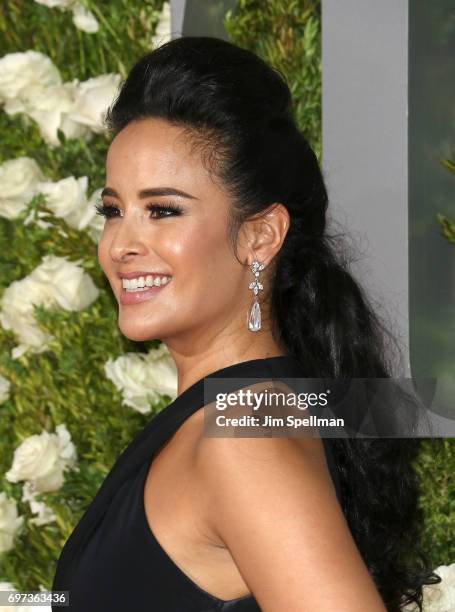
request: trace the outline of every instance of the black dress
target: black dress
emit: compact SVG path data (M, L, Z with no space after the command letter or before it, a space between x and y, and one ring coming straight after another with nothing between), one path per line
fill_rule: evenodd
M69 607L64 608L76 612L188 612L244 612L261 610L252 595L225 601L206 592L182 571L158 543L148 525L143 500L145 480L154 455L192 413L204 406L204 377L189 387L152 419L121 454L102 484L93 500L65 544L59 558L52 588L53 591L69 591ZM229 366L209 374L206 378L294 378L305 377L299 364L292 356L280 356L247 361ZM328 465L339 500L340 492L338 476L330 448L330 439L323 439ZM62 607L52 607L56 611Z

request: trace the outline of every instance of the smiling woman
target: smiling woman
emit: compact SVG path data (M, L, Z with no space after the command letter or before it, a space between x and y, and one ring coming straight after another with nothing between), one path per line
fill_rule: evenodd
M226 234L226 222L230 200L224 190L213 181L201 162L199 155L191 152L191 144L181 127L173 126L159 118L147 118L130 123L116 135L108 151L106 167L107 186L102 192L103 204L97 211L106 216L106 222L99 244L99 259L120 305L119 324L121 331L128 337L135 340L159 338L173 350L172 335L177 338L190 328L207 325L214 317L226 318L228 309L235 298L236 284L223 283L216 288L210 286L217 274L222 278L238 278L240 266L230 252ZM118 277L126 273L135 278L157 274L169 276L172 282L145 291L138 285L139 291L126 296ZM209 291L218 298L219 312L214 314L214 303L205 299ZM143 307L134 309L122 307L140 303Z
M198 611L397 612L405 602L416 602L421 610L422 585L438 581L418 551L417 484L411 465L418 443L412 440L261 437L212 437L203 434L206 403L204 381L209 378L237 379L250 378L390 377L391 369L382 325L361 288L341 262L326 231L327 194L316 156L295 124L289 88L282 76L252 53L228 42L208 37L183 37L165 44L141 59L132 69L107 117L113 136L106 159L106 183L98 213L107 217L98 247L99 261L119 304L119 327L125 336L136 341L159 339L169 348L178 368L178 397L148 424L122 453L63 549L52 589L70 591L70 610L194 612Z

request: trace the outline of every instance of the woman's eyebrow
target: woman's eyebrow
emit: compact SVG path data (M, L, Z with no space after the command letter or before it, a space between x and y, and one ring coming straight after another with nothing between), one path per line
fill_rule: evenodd
M142 199L155 196L164 196L175 195L190 199L200 199L181 190L175 188L169 187L157 187L155 188L150 188L142 190L138 192L138 197ZM118 193L113 189L109 187L105 187L101 192L101 196L110 196L119 198Z

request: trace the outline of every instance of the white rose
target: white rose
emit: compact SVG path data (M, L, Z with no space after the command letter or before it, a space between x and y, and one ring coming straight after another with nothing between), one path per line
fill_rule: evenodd
M9 160L0 165L0 216L10 219L17 218L32 198L36 195L38 182L44 178L40 168L34 159L27 157L21 157Z
M37 353L47 350L47 345L54 337L38 327L34 314L33 304L51 307L56 303L49 286L37 281L30 275L20 280L13 281L4 291L0 299L0 323L4 329L13 331L21 343L13 349L12 358L16 359L31 348Z
M42 264L34 270L33 275L34 279L50 287L55 300L60 307L69 311L80 311L87 307L99 297L99 291L92 279L79 265L80 261L74 262L70 262L64 257L60 257L49 255L43 257Z
M114 100L116 96L121 79L121 75L112 73L92 78L80 83L77 88L75 101L73 109L69 114L69 118L76 122L87 126L96 133L101 133L105 130L103 125L105 112Z
M10 381L1 375L0 376L0 404L5 402L5 401L9 399L9 395L10 389L11 384Z
M145 414L151 411L150 403L155 403L158 398L156 393L152 390L147 389L146 384L146 363L144 358L141 354L131 352L119 357L114 361L110 358L105 364L105 372L107 376L114 384L118 390L122 392L123 397L122 404L128 406L141 413Z
M36 492L56 491L64 484L64 471L74 467L77 457L75 447L69 439L69 434L64 425L59 425L56 429L58 434L49 434L45 429L42 433L27 437L15 450L12 467L5 475L8 481L13 482L24 480L32 482Z
M29 522L39 525L47 524L55 521L56 517L51 508L48 507L44 502L40 502L36 500L38 492L34 483L26 481L23 486L22 501L29 502L30 509L32 513L38 515L30 519Z
M59 424L56 428L56 434L59 440L60 452L60 457L62 461L64 466L64 470L70 469L76 469L77 455L76 447L71 440L71 436L69 431L67 429L65 424Z
M93 192L88 201L85 215L81 220L79 229L87 228L88 233L94 242L98 243L105 224L105 218L97 213L95 206L101 199L102 187Z
M60 128L66 137L67 139L71 139L84 138L85 141L90 141L93 137L93 133L88 126L83 125L77 122L70 118L70 114L72 111L74 104L68 112L62 114Z
M100 202L102 189L101 187L92 193L79 217L78 222L77 229L81 230L85 229L92 240L96 243L98 242L105 224L105 218L96 212L95 205Z
M107 376L122 393L123 397L122 404L128 406L141 413L145 414L151 411L151 405L159 400L161 394L166 394L173 398L177 395L177 372L175 363L165 345L161 345L158 349L152 349L147 355L132 352L121 356L115 360L109 359L105 364L105 372Z
M57 436L50 434L45 430L40 434L27 437L14 452L13 464L11 468L5 475L8 481L16 483L22 480L29 480L33 482L37 490L42 491L54 491L60 488L64 482L63 471L59 459L59 445Z
M151 349L146 356L146 360L149 366L147 373L147 384L151 386L155 391L161 395L169 395L173 400L177 395L178 385L177 368L174 360L166 345L162 343L155 349Z
M27 88L21 97L21 101L23 105L23 111L38 124L41 136L49 144L55 146L61 145L57 133L57 129L61 129L67 138L78 138L84 136L87 132L87 128L68 119L68 115L71 111L74 104L76 92L76 85L73 81L68 83L53 85L47 87L37 86ZM11 109L4 109L11 114Z
M87 214L88 204L86 193L88 184L88 178L84 176L77 179L71 176L56 182L43 182L39 183L37 188L46 198L46 205L54 214L57 218L63 218L68 225L75 229L81 229L81 223Z
M49 307L53 307L57 305L66 310L73 311L82 310L91 304L99 296L99 291L88 274L75 263L67 261L66 258L48 255L43 257L42 263L28 276L12 283L5 290L0 298L0 323L4 329L12 330L20 340L21 344L13 349L12 358L16 359L31 348L37 353L47 350L47 343L52 340L53 336L41 330L35 321L33 304Z
M153 47L157 47L171 40L171 11L170 2L164 2L155 31L154 35L152 38L152 43Z
M24 517L22 516L18 517L17 504L15 500L7 497L5 492L0 492L0 554L8 551L12 549L17 532L19 531L24 521Z
M73 22L76 27L82 31L89 33L96 33L99 29L99 24L95 17L93 13L81 4L82 3L77 2L72 8L73 14Z
M49 57L37 51L30 50L23 52L11 53L4 56L0 59L0 102L4 102L16 99L24 94L27 89L34 86L45 87L53 85L57 85L61 83L61 78L58 70Z

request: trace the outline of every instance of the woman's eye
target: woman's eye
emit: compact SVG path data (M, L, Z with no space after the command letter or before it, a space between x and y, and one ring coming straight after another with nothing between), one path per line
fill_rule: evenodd
M172 204L147 204L147 208L151 213L156 212L160 213L160 217L153 217L151 218L171 217L169 216L179 215L184 211L180 206L176 206Z
M110 205L100 204L95 204L96 214L109 218L116 216L115 211L119 212L118 211L118 208Z
M182 214L182 208L171 204L148 204L146 208L150 211L151 215L151 218L156 219ZM118 207L111 205L102 203L95 205L96 213L108 219L119 216L119 211ZM152 214L153 213L159 213L159 215Z

